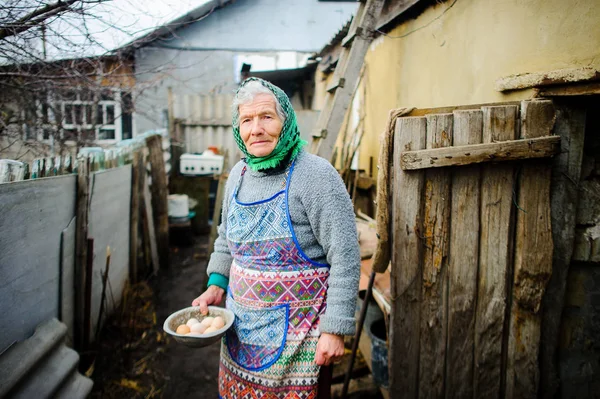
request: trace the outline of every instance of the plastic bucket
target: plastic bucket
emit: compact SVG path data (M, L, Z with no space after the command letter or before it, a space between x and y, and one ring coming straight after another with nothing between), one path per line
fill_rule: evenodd
M388 388L389 384L388 355L388 350L386 340L386 328L385 321L383 319L375 321L370 327L369 334L371 341L371 351L372 371L373 379L376 385L384 388Z

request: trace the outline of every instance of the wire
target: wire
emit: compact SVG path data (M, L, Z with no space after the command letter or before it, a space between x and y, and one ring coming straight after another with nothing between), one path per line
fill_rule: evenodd
M437 20L439 19L446 13L456 4L458 0L454 0L452 4L449 6L438 16L424 25L417 28L404 34L398 36L394 36L387 34L381 30L375 29L375 31L389 38L394 39L398 39L403 38L412 34L418 31L427 27Z

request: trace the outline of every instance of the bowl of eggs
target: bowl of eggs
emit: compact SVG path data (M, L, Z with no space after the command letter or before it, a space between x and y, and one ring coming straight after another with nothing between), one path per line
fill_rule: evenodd
M163 327L164 331L172 336L178 342L191 347L204 347L218 341L232 325L234 321L234 314L229 310L224 308L213 306L208 306L209 311L208 315L201 315L199 307L188 307L173 313L165 321Z

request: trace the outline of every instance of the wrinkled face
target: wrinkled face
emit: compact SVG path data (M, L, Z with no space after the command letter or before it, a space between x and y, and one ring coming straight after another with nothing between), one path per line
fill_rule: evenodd
M252 102L239 105L239 127L240 135L249 153L258 157L263 157L268 155L273 151L277 144L283 126L283 122L278 115L276 111L276 103L274 97L265 93L260 93L255 96Z

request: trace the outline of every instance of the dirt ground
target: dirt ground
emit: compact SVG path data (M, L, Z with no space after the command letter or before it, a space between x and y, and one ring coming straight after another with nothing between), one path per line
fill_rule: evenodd
M94 381L94 387L90 397L94 399L105 398L163 398L167 399L198 398L218 398L217 382L220 345L216 344L203 348L189 348L176 342L163 332L162 325L170 313L190 305L192 300L202 292L206 283L207 248L208 236L199 236L188 246L172 246L170 256L171 268L160 272L148 281L126 289L122 306L106 323L99 342L92 354L82 356L83 369ZM381 398L381 394L375 386L363 360L359 355L355 364L355 371L348 398ZM334 368L334 385L332 389L334 398L339 397L350 350L344 362Z

